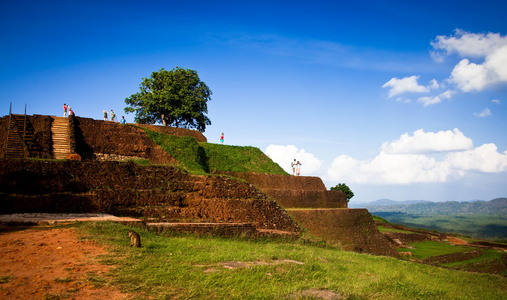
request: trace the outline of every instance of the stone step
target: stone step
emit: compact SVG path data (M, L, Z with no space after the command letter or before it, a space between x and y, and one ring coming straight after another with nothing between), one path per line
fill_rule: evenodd
M233 236L243 234L248 234L255 235L257 232L255 225L252 223L196 223L189 222L181 223L170 223L159 222L155 223L146 223L147 228L159 232L168 231L193 233L194 234L219 234L222 236Z
M51 128L53 147L53 156L57 159L65 159L70 152L70 137L69 122L68 118L62 117L53 117L53 122Z

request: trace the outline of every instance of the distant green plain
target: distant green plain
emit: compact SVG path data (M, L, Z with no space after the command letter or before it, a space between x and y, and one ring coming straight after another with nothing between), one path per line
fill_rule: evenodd
M374 212L372 213L389 221L389 222L404 225L411 227L422 228L432 230L437 230L441 232L455 233L476 238L481 238L500 241L507 241L507 216L503 215L462 214L450 215L420 215L391 212Z

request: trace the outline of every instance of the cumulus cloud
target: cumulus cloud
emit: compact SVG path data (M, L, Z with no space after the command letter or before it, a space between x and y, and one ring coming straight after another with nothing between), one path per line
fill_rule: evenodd
M314 154L308 153L303 149L299 150L295 145L275 145L271 144L266 148L265 153L267 155L275 162L279 164L284 170L290 174L292 174L291 163L295 159L302 164L301 169L302 175L306 175L313 174L318 171L321 167L323 162L314 156Z
M499 153L495 144L489 143L471 150L453 153L448 154L447 160L454 169L478 171L488 173L495 173L507 171L507 150L503 153Z
M466 32L462 30L456 30L455 36L437 36L436 40L430 44L436 49L432 52L432 57L438 61L442 61L446 55L456 54L464 58L455 66L449 78L450 82L454 83L458 88L465 92L476 91L480 91L492 85L500 83L507 83L507 36L502 36L498 33L478 34ZM476 59L481 62L476 63L469 60Z
M422 129L417 130L411 136L407 133L402 134L399 139L390 142L386 142L381 146L382 151L391 154L406 154L423 153L440 152L466 150L473 148L473 141L465 136L459 129L455 128L454 130L440 131L436 133L432 132L426 132Z
M389 97L392 97L401 94L409 92L415 93L419 93L428 92L431 88L419 85L417 81L420 76L412 76L410 77L406 77L401 79L393 78L382 86L383 88L390 87L389 93ZM432 82L433 86L435 84Z
M439 53L442 55L449 55L455 53L463 57L468 56L478 58L487 56L495 52L497 48L507 45L507 37L503 37L498 33L491 33L485 34L481 33L477 34L464 31L460 29L456 29L454 36L447 36L441 35L437 36L435 40L430 43L435 50L433 53Z
M482 91L490 87L501 84L507 84L507 36L503 36L498 33L472 33L457 29L454 34L449 36L443 35L437 36L434 41L430 42L434 50L429 52L435 61L442 62L448 55L456 55L462 58L454 67L445 81L449 84L450 90L446 92L438 94L432 92L437 90L447 88L443 85L438 83L435 79L431 80L428 86L419 85L417 82L420 76L415 75L401 79L393 78L382 86L384 88L390 88L389 93L390 98L394 96L409 92L416 93L425 93L429 94L418 98L417 102L421 103L425 106L441 103L445 99L450 99L456 92L452 90L467 92Z
M484 117L491 116L492 114L489 108L485 108L482 112L478 113L474 113L475 116L480 117Z
M412 136L404 134L397 140L383 144L379 154L371 160L359 160L347 155L341 155L335 158L327 172L329 179L340 182L371 184L408 184L426 182L445 182L465 176L470 172L478 172L495 173L507 171L507 151L499 153L495 144L486 144L473 149L473 142L457 129L434 133L430 132L426 133L421 129L415 132ZM431 152L438 152L444 154L443 158L438 159L431 156Z
M499 104L502 102L500 100L496 99L495 99L491 101L494 103Z
M342 155L334 159L331 166L328 170L328 177L334 181L343 181L352 183L373 184L408 184L420 182L446 182L449 174L449 165L443 162L437 162L434 158L419 154L389 154L382 150L377 156L371 160L357 160L349 156Z
M470 63L468 59L464 59L458 63L453 70L450 77L450 81L455 83L461 90L465 92L469 92L475 90L479 91L492 82L491 75L489 71L485 66L480 64Z

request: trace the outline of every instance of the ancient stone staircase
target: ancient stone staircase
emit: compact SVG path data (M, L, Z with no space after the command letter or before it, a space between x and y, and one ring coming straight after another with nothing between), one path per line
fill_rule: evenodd
M53 147L53 155L55 159L66 159L67 155L71 153L70 144L69 119L64 117L52 117L52 124L51 128Z
M24 158L24 138L25 128L24 130L25 124L25 115L18 115L12 114L10 117L9 131L6 145L5 154L5 158Z

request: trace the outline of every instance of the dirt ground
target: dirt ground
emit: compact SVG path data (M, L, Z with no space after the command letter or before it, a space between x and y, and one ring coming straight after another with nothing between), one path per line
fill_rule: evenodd
M92 241L79 239L74 229L57 228L45 230L38 228L32 228L19 231L5 232L0 232L0 299L127 299L128 295L122 293L116 289L107 285L108 277L105 276L111 267L100 264L97 260L99 256L107 253L105 249L100 247Z
M447 236L448 241L452 244L457 245L467 245L468 243L468 242L462 239L460 239L456 237L451 236Z

